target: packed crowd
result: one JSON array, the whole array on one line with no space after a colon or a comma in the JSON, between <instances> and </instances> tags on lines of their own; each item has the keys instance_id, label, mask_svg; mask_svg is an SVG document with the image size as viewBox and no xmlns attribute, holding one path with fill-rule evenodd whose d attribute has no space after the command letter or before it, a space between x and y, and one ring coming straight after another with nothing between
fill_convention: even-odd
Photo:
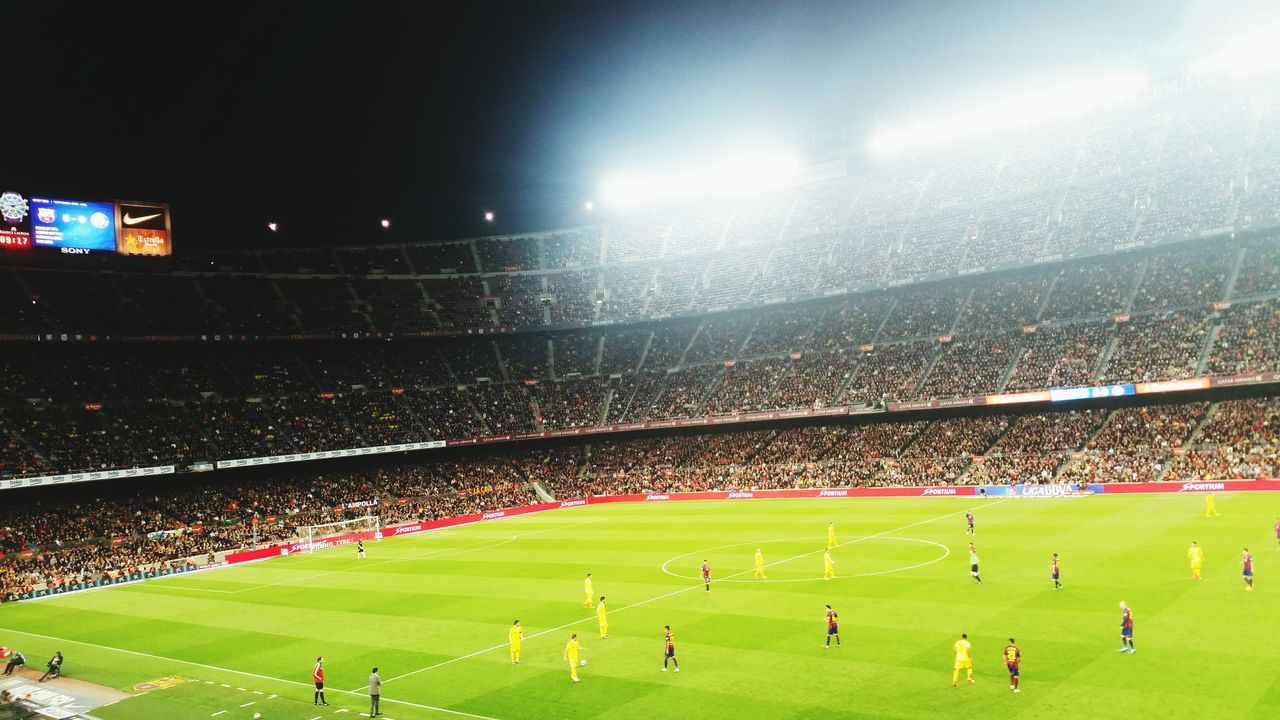
<instances>
[{"instance_id":1,"label":"packed crowd","mask_svg":"<svg viewBox=\"0 0 1280 720\"><path fill-rule=\"evenodd\" d=\"M893 401L974 396L989 393L1280 370L1280 297L1254 294L1247 301L1160 307L1147 313L1086 314L1113 302L1079 284L1086 275L1069 269L984 283L953 282L925 292L887 293L755 313L525 337L380 342L114 343L76 345L74 354L61 344L17 345L0 363L0 477L174 464L632 422L838 405L878 406ZM1159 294L1209 296L1201 288L1220 282L1219 256L1259 252L1257 243L1155 255L1143 277L1158 280ZM1019 325L1025 318L1070 306L1050 301L1069 292L1082 315ZM895 318L917 330L964 328L945 335L890 339Z\"/></svg>"},{"instance_id":2,"label":"packed crowd","mask_svg":"<svg viewBox=\"0 0 1280 720\"><path fill-rule=\"evenodd\" d=\"M298 537L302 527L329 523L376 513L383 523L442 518L526 504L533 498L524 475L508 456L494 456L318 474L302 469L280 478L185 483L180 489L150 485L125 487L103 484L64 487L56 494L33 495L0 508L0 596L42 584L59 585L190 558L202 564L213 554Z\"/></svg>"},{"instance_id":3,"label":"packed crowd","mask_svg":"<svg viewBox=\"0 0 1280 720\"><path fill-rule=\"evenodd\" d=\"M0 596L40 585L74 582L195 557L202 564L208 555L298 536L300 527L376 513L384 524L441 518L537 502L550 494L563 498L600 494L819 487L1074 482L1118 482L1273 477L1280 471L1280 398L1267 397L1216 402L986 415L927 420L600 441L587 445L517 448L494 453L321 472L300 465L270 479L258 477L149 485L89 484L26 497L0 507Z\"/></svg>"},{"instance_id":4,"label":"packed crowd","mask_svg":"<svg viewBox=\"0 0 1280 720\"><path fill-rule=\"evenodd\" d=\"M748 200L531 236L363 248L288 250L152 259L63 256L55 266L36 254L0 258L0 335L8 351L0 354L0 478L210 461L642 421L838 405L882 407L884 403L1096 384L1280 371L1280 238L1266 229L1279 221L1275 174L1278 146L1240 133L1240 107L1256 108L1264 127L1280 116L1276 91L1224 89L1126 111L1107 126L1065 130L1059 141L976 149L935 163L877 169L866 176L815 183ZM1051 472L1138 478L1166 473L1165 447L1125 450L1113 463L1103 449L1083 447L1057 464L1013 449L978 462L991 479ZM875 472L848 458L832 461L863 482L895 481L917 474L952 482L974 472L967 456L946 442L950 464L933 467L913 457L880 460ZM1200 475L1258 463L1251 450L1233 448L1220 454L1188 454L1177 465ZM795 483L816 475L805 465L791 467ZM1235 237L1220 231L1235 224L1251 232ZM119 335L147 337L152 342L120 342ZM1112 252L1140 241L1143 252ZM457 336L403 338L440 331ZM479 334L512 326L533 330Z\"/></svg>"}]
</instances>

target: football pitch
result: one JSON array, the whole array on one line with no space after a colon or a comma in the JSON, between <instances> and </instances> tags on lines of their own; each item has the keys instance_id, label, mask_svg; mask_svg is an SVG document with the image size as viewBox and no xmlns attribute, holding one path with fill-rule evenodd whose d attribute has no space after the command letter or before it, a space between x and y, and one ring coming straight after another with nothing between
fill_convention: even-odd
<instances>
[{"instance_id":1,"label":"football pitch","mask_svg":"<svg viewBox=\"0 0 1280 720\"><path fill-rule=\"evenodd\" d=\"M962 498L773 500L596 505L516 517L366 544L369 557L359 561L352 547L0 607L0 644L21 649L35 668L56 649L65 653L67 676L125 690L168 676L184 680L95 711L102 718L313 720L368 712L365 684L374 665L383 677L382 716L395 720L471 717L505 720L540 718L1126 718L1280 718L1280 555L1271 529L1280 510L1280 494L1219 495L1221 517L1205 518L1202 495L1105 496L1047 499ZM973 643L976 685L952 688L953 644L964 631ZM1000 652L1011 636L1023 650L1022 693L1012 694ZM586 572L609 607L609 639L600 639L594 611L583 606ZM983 585L971 581L963 513L973 509ZM1118 654L1121 599L1134 608L1136 654ZM573 684L562 656L571 632L580 633L586 664ZM324 655L328 708L313 706L310 673L316 656ZM838 579L821 580L827 522L835 521L839 545L833 552ZM673 629L681 673L661 672L664 624ZM511 665L505 639L515 618L525 627L522 663ZM824 649L827 603L840 613L841 648ZM1185 554L1193 539L1205 549L1204 579L1192 581ZM1246 593L1240 573L1241 548L1254 553L1257 589ZM1048 570L1052 552L1061 554L1064 588L1055 591ZM752 579L755 549L764 552L768 580ZM697 575L705 559L717 580L707 593Z\"/></svg>"}]
</instances>

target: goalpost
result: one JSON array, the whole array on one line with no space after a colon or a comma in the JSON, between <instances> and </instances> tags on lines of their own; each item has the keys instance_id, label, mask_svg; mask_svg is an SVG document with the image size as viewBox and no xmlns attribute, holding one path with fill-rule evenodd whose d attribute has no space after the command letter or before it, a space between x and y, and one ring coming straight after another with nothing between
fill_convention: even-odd
<instances>
[{"instance_id":1,"label":"goalpost","mask_svg":"<svg viewBox=\"0 0 1280 720\"><path fill-rule=\"evenodd\" d=\"M379 540L382 536L379 516L374 515L369 515L337 522L299 527L299 537L304 539L308 554L314 552L317 547L324 548L324 539L364 532L374 532L373 538Z\"/></svg>"}]
</instances>

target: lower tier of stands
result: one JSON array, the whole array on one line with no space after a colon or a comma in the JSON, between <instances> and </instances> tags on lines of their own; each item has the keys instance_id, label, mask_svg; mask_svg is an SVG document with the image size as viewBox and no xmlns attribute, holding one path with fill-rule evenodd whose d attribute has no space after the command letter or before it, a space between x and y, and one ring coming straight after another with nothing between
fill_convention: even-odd
<instances>
[{"instance_id":1,"label":"lower tier of stands","mask_svg":"<svg viewBox=\"0 0 1280 720\"><path fill-rule=\"evenodd\" d=\"M322 463L253 473L126 484L107 482L10 492L0 509L0 595L10 595L35 587L75 582L296 537L302 527L375 512L384 524L433 520L537 503L541 498L725 490L1086 483L1196 482L1280 476L1280 396L1159 405L1046 411L645 438L565 445L504 448L484 454L461 454L374 466L328 466Z\"/></svg>"}]
</instances>

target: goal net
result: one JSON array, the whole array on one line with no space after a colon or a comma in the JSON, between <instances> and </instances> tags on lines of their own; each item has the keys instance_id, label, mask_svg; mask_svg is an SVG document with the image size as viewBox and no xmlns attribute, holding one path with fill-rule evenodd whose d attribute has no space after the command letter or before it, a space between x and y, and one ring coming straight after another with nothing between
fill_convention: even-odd
<instances>
[{"instance_id":1,"label":"goal net","mask_svg":"<svg viewBox=\"0 0 1280 720\"><path fill-rule=\"evenodd\" d=\"M306 551L310 553L316 550L347 544L354 544L361 539L381 539L379 516L369 515L357 518L331 523L299 527L299 538L305 540Z\"/></svg>"}]
</instances>

